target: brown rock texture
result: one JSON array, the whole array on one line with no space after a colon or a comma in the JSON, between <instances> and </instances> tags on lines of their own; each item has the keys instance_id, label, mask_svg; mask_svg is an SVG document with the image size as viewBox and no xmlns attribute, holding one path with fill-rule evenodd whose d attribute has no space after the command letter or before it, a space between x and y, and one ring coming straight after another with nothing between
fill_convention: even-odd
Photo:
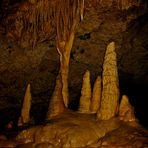
<instances>
[{"instance_id":1,"label":"brown rock texture","mask_svg":"<svg viewBox=\"0 0 148 148\"><path fill-rule=\"evenodd\" d=\"M62 84L61 79L59 74L57 77L56 84L53 94L50 100L47 114L47 119L49 119L53 117L54 116L58 115L63 112L64 112L65 108L65 107L62 94Z\"/></svg>"},{"instance_id":2,"label":"brown rock texture","mask_svg":"<svg viewBox=\"0 0 148 148\"><path fill-rule=\"evenodd\" d=\"M101 104L101 99L102 89L101 85L102 87L101 82L101 76L98 76L94 84L92 95L91 101L90 110L92 113L96 113L99 109Z\"/></svg>"},{"instance_id":3,"label":"brown rock texture","mask_svg":"<svg viewBox=\"0 0 148 148\"><path fill-rule=\"evenodd\" d=\"M120 120L127 121L135 121L136 119L134 113L134 109L129 102L129 98L125 95L123 95L121 99L120 105L119 108L119 114Z\"/></svg>"},{"instance_id":4,"label":"brown rock texture","mask_svg":"<svg viewBox=\"0 0 148 148\"><path fill-rule=\"evenodd\" d=\"M84 75L83 78L83 82L82 87L80 100L79 107L78 111L82 113L90 113L90 109L91 97L91 91L90 76L90 72L87 70Z\"/></svg>"},{"instance_id":5,"label":"brown rock texture","mask_svg":"<svg viewBox=\"0 0 148 148\"><path fill-rule=\"evenodd\" d=\"M105 120L109 119L113 117L117 114L119 105L119 81L118 76L117 61L115 49L115 43L113 42L111 42L107 47L104 60L103 67L103 74L102 78L103 84L101 102L100 110L98 111L97 115L99 119Z\"/></svg>"},{"instance_id":6,"label":"brown rock texture","mask_svg":"<svg viewBox=\"0 0 148 148\"><path fill-rule=\"evenodd\" d=\"M119 120L119 118L113 118L109 120L101 121L97 120L97 122L95 116L91 114L82 114L71 112L70 111L55 117L51 120L47 121L49 122L44 125L36 126L24 130L19 133L14 139L15 140L8 140L4 139L0 140L0 146L3 147L15 147L26 148L30 147L32 148L41 147L45 148L52 147L50 148L61 147L67 147L71 148L76 147L92 147L105 148L103 147L109 148L120 147L141 148L141 147L145 148L148 146L147 142L147 138L148 132L138 125L138 123L136 126L135 122L126 123L122 121Z\"/></svg>"},{"instance_id":7,"label":"brown rock texture","mask_svg":"<svg viewBox=\"0 0 148 148\"><path fill-rule=\"evenodd\" d=\"M26 90L23 102L21 113L21 117L19 117L23 119L22 120L23 124L29 123L30 119L30 111L32 99L31 93L30 84L28 84Z\"/></svg>"}]
</instances>

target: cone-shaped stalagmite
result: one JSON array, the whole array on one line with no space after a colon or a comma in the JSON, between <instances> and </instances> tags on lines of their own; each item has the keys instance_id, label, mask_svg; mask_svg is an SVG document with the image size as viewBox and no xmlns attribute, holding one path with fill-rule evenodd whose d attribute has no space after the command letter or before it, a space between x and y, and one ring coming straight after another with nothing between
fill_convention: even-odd
<instances>
[{"instance_id":1,"label":"cone-shaped stalagmite","mask_svg":"<svg viewBox=\"0 0 148 148\"><path fill-rule=\"evenodd\" d=\"M101 76L98 76L94 84L92 98L90 107L90 111L93 113L96 113L100 106L101 101L100 103L101 99Z\"/></svg>"},{"instance_id":2,"label":"cone-shaped stalagmite","mask_svg":"<svg viewBox=\"0 0 148 148\"><path fill-rule=\"evenodd\" d=\"M65 107L64 108L64 104L62 94L62 84L61 80L60 75L58 75L56 81L56 85L52 96L50 101L47 115L47 119L53 118L52 117L57 115L63 112Z\"/></svg>"},{"instance_id":3,"label":"cone-shaped stalagmite","mask_svg":"<svg viewBox=\"0 0 148 148\"><path fill-rule=\"evenodd\" d=\"M90 76L90 72L87 70L84 75L83 78L83 82L82 87L80 100L79 107L79 112L84 113L89 113L90 111L90 106L91 92Z\"/></svg>"},{"instance_id":4,"label":"cone-shaped stalagmite","mask_svg":"<svg viewBox=\"0 0 148 148\"><path fill-rule=\"evenodd\" d=\"M119 82L118 78L117 63L115 48L115 44L116 43L112 42L107 46L107 48L104 60L103 69L103 77L102 75L103 86L101 102L101 106L99 111L98 111L97 115L99 119L106 120L111 118L115 116L118 110L119 90Z\"/></svg>"},{"instance_id":5,"label":"cone-shaped stalagmite","mask_svg":"<svg viewBox=\"0 0 148 148\"><path fill-rule=\"evenodd\" d=\"M30 84L28 84L25 94L24 101L23 99L23 104L21 112L21 116L19 119L20 121L21 119L23 124L29 123L30 119L30 115L31 101L32 100L30 88Z\"/></svg>"},{"instance_id":6,"label":"cone-shaped stalagmite","mask_svg":"<svg viewBox=\"0 0 148 148\"><path fill-rule=\"evenodd\" d=\"M134 113L134 109L129 102L129 100L127 96L125 95L123 95L121 101L119 109L119 116L120 120L127 121L135 121L136 119Z\"/></svg>"}]
</instances>

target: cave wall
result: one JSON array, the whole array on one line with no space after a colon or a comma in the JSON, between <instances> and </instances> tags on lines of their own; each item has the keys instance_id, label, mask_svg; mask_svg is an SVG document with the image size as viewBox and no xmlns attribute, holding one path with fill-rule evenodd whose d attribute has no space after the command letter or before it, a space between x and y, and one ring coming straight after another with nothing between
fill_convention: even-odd
<instances>
[{"instance_id":1,"label":"cave wall","mask_svg":"<svg viewBox=\"0 0 148 148\"><path fill-rule=\"evenodd\" d=\"M118 66L120 81L121 93L131 96L131 101L141 112L138 116L142 114L143 118L146 114L146 99L144 95L148 83L147 71L148 67L147 60L148 48L147 44L148 42L147 35L148 31L147 8L145 5L132 5L126 9L120 9L114 1L106 1L104 0L102 4L100 1L93 1L93 3L87 0L85 9L84 20L79 25L71 54L70 63L69 84L70 102L69 106L73 109L77 109L82 83L82 78L84 73L87 69L90 70L91 76L91 84L93 84L97 76L102 74L102 67L106 46L111 41L115 41L118 61ZM33 117L34 116L39 119L43 117L47 110L49 101L55 85L55 81L59 68L59 56L56 49L56 38L53 31L51 37L37 43L34 48L27 46L21 46L19 38L10 37L10 32L15 32L14 26L8 23L15 21L15 17L18 9L22 3L14 3L14 8L9 6L9 11L7 11L7 17L1 17L0 34L0 102L1 118L5 116L13 119L17 111L14 109L11 117L9 111L4 113L4 110L10 108L20 108L27 84L30 83L31 85L32 99L33 107L31 112ZM136 102L142 102L141 104L136 106ZM135 95L135 89L139 96ZM38 110L39 114L36 114L36 110Z\"/></svg>"}]
</instances>

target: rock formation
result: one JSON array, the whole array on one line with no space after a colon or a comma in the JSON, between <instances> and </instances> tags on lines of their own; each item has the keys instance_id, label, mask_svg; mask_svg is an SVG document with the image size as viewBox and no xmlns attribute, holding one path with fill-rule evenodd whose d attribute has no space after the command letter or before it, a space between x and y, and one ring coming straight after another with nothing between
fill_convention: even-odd
<instances>
[{"instance_id":1,"label":"rock formation","mask_svg":"<svg viewBox=\"0 0 148 148\"><path fill-rule=\"evenodd\" d=\"M94 84L92 95L91 103L90 107L90 111L93 113L96 113L100 107L101 101L101 76L98 76Z\"/></svg>"},{"instance_id":2,"label":"rock formation","mask_svg":"<svg viewBox=\"0 0 148 148\"><path fill-rule=\"evenodd\" d=\"M59 74L56 80L56 85L52 96L50 100L47 114L47 120L52 118L52 117L57 115L63 112L65 108L64 101L63 103L62 90L62 84L61 79Z\"/></svg>"},{"instance_id":3,"label":"rock formation","mask_svg":"<svg viewBox=\"0 0 148 148\"><path fill-rule=\"evenodd\" d=\"M136 119L134 113L134 109L129 102L129 98L125 95L123 95L120 103L119 112L119 116L120 120L127 121L136 121Z\"/></svg>"},{"instance_id":4,"label":"rock formation","mask_svg":"<svg viewBox=\"0 0 148 148\"><path fill-rule=\"evenodd\" d=\"M25 96L23 102L21 113L21 117L20 117L18 122L20 122L17 124L21 124L21 121L24 125L25 124L29 123L30 119L30 114L31 102L32 100L30 88L30 84L28 84L25 94Z\"/></svg>"},{"instance_id":5,"label":"rock formation","mask_svg":"<svg viewBox=\"0 0 148 148\"><path fill-rule=\"evenodd\" d=\"M91 99L90 101L91 97L91 91L90 76L90 72L87 70L84 75L83 78L83 82L82 87L80 100L79 105L79 112L84 113L90 113L90 103Z\"/></svg>"},{"instance_id":6,"label":"rock formation","mask_svg":"<svg viewBox=\"0 0 148 148\"><path fill-rule=\"evenodd\" d=\"M103 120L107 120L113 117L117 114L118 110L119 92L119 82L118 78L117 63L115 48L115 43L113 42L111 42L107 47L104 60L103 67L102 81L103 86L102 91L101 105L100 109L97 114L98 118Z\"/></svg>"},{"instance_id":7,"label":"rock formation","mask_svg":"<svg viewBox=\"0 0 148 148\"><path fill-rule=\"evenodd\" d=\"M75 33L76 30L80 20L80 15L83 20L84 3L85 2L81 0L73 1L70 4L70 1L65 1L63 0L59 2L57 6L57 11L55 14L56 21L57 39L57 49L60 56L60 69L59 74L61 75L62 83L62 93L65 106L68 107L69 100L68 87L68 83L69 65L70 55L73 44Z\"/></svg>"}]
</instances>

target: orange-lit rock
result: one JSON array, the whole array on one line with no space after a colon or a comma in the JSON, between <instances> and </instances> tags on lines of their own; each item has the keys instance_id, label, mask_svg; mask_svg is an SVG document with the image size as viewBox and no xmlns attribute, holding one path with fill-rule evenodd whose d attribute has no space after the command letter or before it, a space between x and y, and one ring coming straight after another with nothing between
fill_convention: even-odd
<instances>
[{"instance_id":1,"label":"orange-lit rock","mask_svg":"<svg viewBox=\"0 0 148 148\"><path fill-rule=\"evenodd\" d=\"M80 100L79 105L79 112L84 113L90 113L90 105L91 101L90 103L91 99L90 101L91 97L91 91L90 76L90 72L87 70L84 75L83 78L83 82L82 87Z\"/></svg>"},{"instance_id":2,"label":"orange-lit rock","mask_svg":"<svg viewBox=\"0 0 148 148\"><path fill-rule=\"evenodd\" d=\"M101 86L101 78L102 77L98 76L94 84L92 96L90 108L90 111L93 113L95 113L99 110L101 102L101 93L102 95L101 89L102 91Z\"/></svg>"},{"instance_id":3,"label":"orange-lit rock","mask_svg":"<svg viewBox=\"0 0 148 148\"><path fill-rule=\"evenodd\" d=\"M24 98L22 107L21 112L21 117L19 117L23 119L22 120L23 124L29 123L30 119L30 112L32 97L31 95L30 84L28 84L27 87Z\"/></svg>"},{"instance_id":4,"label":"orange-lit rock","mask_svg":"<svg viewBox=\"0 0 148 148\"><path fill-rule=\"evenodd\" d=\"M65 107L62 94L62 84L61 79L59 74L56 80L56 85L52 96L50 100L48 109L47 118L48 119L52 118L52 117L57 115L63 112L65 108Z\"/></svg>"},{"instance_id":5,"label":"orange-lit rock","mask_svg":"<svg viewBox=\"0 0 148 148\"><path fill-rule=\"evenodd\" d=\"M97 115L99 119L106 120L107 120L117 115L119 104L119 84L118 75L117 62L115 48L115 44L114 42L110 42L112 43L108 44L105 55L103 66L102 83L103 86L102 90L102 94L100 110L99 110Z\"/></svg>"},{"instance_id":6,"label":"orange-lit rock","mask_svg":"<svg viewBox=\"0 0 148 148\"><path fill-rule=\"evenodd\" d=\"M136 121L136 119L134 113L134 109L129 102L129 98L125 95L123 95L121 101L119 109L119 116L120 120L127 121Z\"/></svg>"}]
</instances>

